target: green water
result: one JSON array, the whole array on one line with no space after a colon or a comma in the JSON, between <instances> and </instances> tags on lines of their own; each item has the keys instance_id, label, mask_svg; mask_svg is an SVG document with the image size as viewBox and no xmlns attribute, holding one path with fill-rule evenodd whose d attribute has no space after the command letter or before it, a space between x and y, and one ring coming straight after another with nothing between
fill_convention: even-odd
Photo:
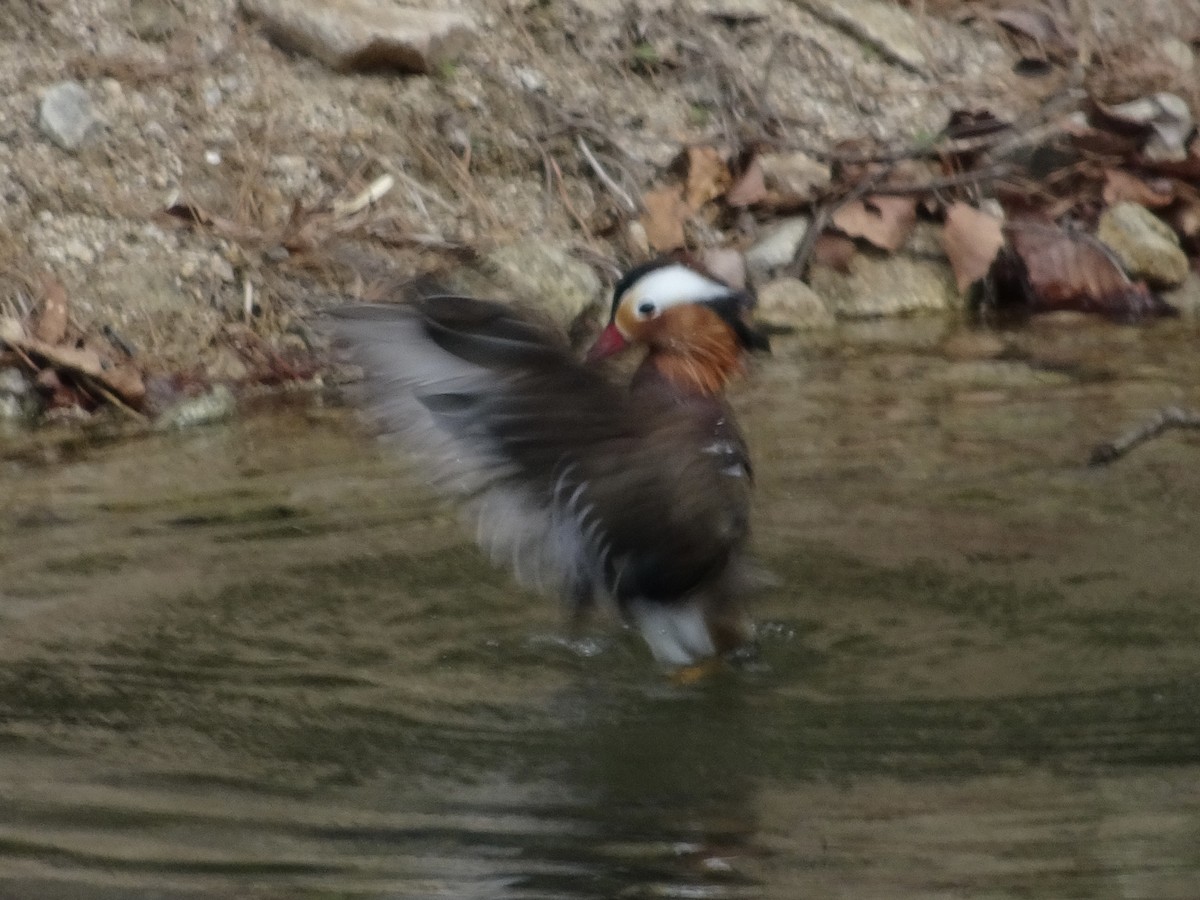
<instances>
[{"instance_id":1,"label":"green water","mask_svg":"<svg viewBox=\"0 0 1200 900\"><path fill-rule=\"evenodd\" d=\"M786 340L736 397L758 461L757 553L782 581L758 603L759 656L698 686L676 687L662 677L637 639L606 618L570 637L555 602L523 593L479 556L453 512L428 495L422 475L366 438L346 411L305 401L251 411L232 425L116 441L13 438L0 447L0 897L25 898L780 898L1196 898L1200 885L1200 434L1172 433L1105 470L1085 467L1090 448L1165 404L1200 405L1195 326L1175 323L1140 330L1072 321L1016 334L1004 359L947 359L937 323L869 324L822 341Z\"/></svg>"}]
</instances>

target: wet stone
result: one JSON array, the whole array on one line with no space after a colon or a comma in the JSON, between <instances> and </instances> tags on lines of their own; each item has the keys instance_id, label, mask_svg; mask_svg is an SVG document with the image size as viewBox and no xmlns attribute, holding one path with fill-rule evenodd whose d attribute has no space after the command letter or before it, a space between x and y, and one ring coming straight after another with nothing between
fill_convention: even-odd
<instances>
[{"instance_id":1,"label":"wet stone","mask_svg":"<svg viewBox=\"0 0 1200 900\"><path fill-rule=\"evenodd\" d=\"M216 385L204 394L180 401L163 412L156 422L156 427L160 430L180 430L224 421L232 417L236 410L236 400L231 390L223 385Z\"/></svg>"},{"instance_id":2,"label":"wet stone","mask_svg":"<svg viewBox=\"0 0 1200 900\"><path fill-rule=\"evenodd\" d=\"M1172 229L1146 208L1131 202L1122 202L1109 208L1101 215L1096 236L1114 252L1127 272L1134 278L1143 278L1155 285L1174 286L1181 284L1188 275L1189 269L1188 259Z\"/></svg>"},{"instance_id":3,"label":"wet stone","mask_svg":"<svg viewBox=\"0 0 1200 900\"><path fill-rule=\"evenodd\" d=\"M770 324L800 330L810 330L833 327L836 323L835 316L822 297L807 284L799 279L785 276L762 286L758 292L758 303L755 313L756 317Z\"/></svg>"},{"instance_id":4,"label":"wet stone","mask_svg":"<svg viewBox=\"0 0 1200 900\"><path fill-rule=\"evenodd\" d=\"M811 280L812 287L829 301L838 318L866 318L896 315L924 311L944 311L959 304L958 294L948 269L940 263L898 255L882 257L860 251L851 262L849 272L842 273L824 266L813 266Z\"/></svg>"}]
</instances>

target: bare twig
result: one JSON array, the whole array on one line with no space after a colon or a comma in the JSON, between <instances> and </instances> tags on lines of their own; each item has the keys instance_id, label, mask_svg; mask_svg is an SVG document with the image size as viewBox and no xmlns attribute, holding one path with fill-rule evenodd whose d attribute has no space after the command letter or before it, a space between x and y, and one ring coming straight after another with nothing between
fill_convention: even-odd
<instances>
[{"instance_id":1,"label":"bare twig","mask_svg":"<svg viewBox=\"0 0 1200 900\"><path fill-rule=\"evenodd\" d=\"M824 231L837 207L829 204L824 204L817 210L796 251L791 262L787 268L786 273L803 280L806 275L810 259L818 238Z\"/></svg>"},{"instance_id":2,"label":"bare twig","mask_svg":"<svg viewBox=\"0 0 1200 900\"><path fill-rule=\"evenodd\" d=\"M577 144L582 154L594 173L601 182L621 203L629 214L638 214L638 204L608 174L601 165L581 135L576 135Z\"/></svg>"},{"instance_id":3,"label":"bare twig","mask_svg":"<svg viewBox=\"0 0 1200 900\"><path fill-rule=\"evenodd\" d=\"M929 179L922 182L898 185L879 185L870 190L869 194L896 196L927 193L974 184L978 182L1002 179L1013 172L1014 168L1011 164L999 163L987 168L964 172L958 175Z\"/></svg>"},{"instance_id":4,"label":"bare twig","mask_svg":"<svg viewBox=\"0 0 1200 900\"><path fill-rule=\"evenodd\" d=\"M886 185L881 183L894 171L894 165L890 165L864 179L852 190L841 198L827 202L819 207L787 270L793 277L804 279L815 244L834 215L842 208L869 195L889 195L896 196L928 193L1002 178L1012 173L1013 167L1008 164L996 164L987 168L945 177L929 179L922 182L899 185Z\"/></svg>"},{"instance_id":5,"label":"bare twig","mask_svg":"<svg viewBox=\"0 0 1200 900\"><path fill-rule=\"evenodd\" d=\"M894 165L888 165L861 181L855 188L842 197L825 203L820 206L786 270L787 274L803 280L807 271L811 255L819 238L836 212L851 203L875 192L881 182L887 178L894 169Z\"/></svg>"},{"instance_id":6,"label":"bare twig","mask_svg":"<svg viewBox=\"0 0 1200 900\"><path fill-rule=\"evenodd\" d=\"M552 174L557 187L560 199L564 207L574 220L584 235L585 239L590 243L594 242L594 236L586 221L571 202L566 190L566 186L561 169L554 157L548 153L544 153L544 160Z\"/></svg>"},{"instance_id":7,"label":"bare twig","mask_svg":"<svg viewBox=\"0 0 1200 900\"><path fill-rule=\"evenodd\" d=\"M1170 428L1200 428L1200 412L1190 411L1177 407L1168 407L1163 409L1148 421L1124 434L1112 441L1098 446L1093 450L1089 459L1089 465L1094 466L1107 465L1126 455L1137 446L1158 436Z\"/></svg>"},{"instance_id":8,"label":"bare twig","mask_svg":"<svg viewBox=\"0 0 1200 900\"><path fill-rule=\"evenodd\" d=\"M98 393L120 412L137 422L145 424L149 421L148 417L127 404L114 392L108 389L96 379L84 376L87 383L87 388Z\"/></svg>"}]
</instances>

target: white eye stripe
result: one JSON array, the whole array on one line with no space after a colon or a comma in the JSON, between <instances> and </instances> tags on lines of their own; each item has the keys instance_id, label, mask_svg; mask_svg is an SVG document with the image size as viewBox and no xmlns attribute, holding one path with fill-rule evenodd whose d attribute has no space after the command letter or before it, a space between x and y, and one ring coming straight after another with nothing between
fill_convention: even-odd
<instances>
[{"instance_id":1,"label":"white eye stripe","mask_svg":"<svg viewBox=\"0 0 1200 900\"><path fill-rule=\"evenodd\" d=\"M654 313L641 313L640 308L647 303L652 304L656 312L680 304L702 302L727 296L732 292L729 287L706 277L683 265L674 264L650 271L629 288L623 300L642 316Z\"/></svg>"}]
</instances>

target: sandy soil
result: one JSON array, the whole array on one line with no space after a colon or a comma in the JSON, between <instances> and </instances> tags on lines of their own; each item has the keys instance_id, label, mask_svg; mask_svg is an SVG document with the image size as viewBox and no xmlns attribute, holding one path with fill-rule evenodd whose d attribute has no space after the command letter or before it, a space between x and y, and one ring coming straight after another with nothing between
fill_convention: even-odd
<instances>
[{"instance_id":1,"label":"sandy soil","mask_svg":"<svg viewBox=\"0 0 1200 900\"><path fill-rule=\"evenodd\" d=\"M74 321L88 333L109 329L134 348L144 369L235 381L248 375L243 349L247 336L281 352L305 350L311 310L347 298L376 296L390 277L459 264L465 256L533 236L578 255L606 278L632 255L613 226L619 207L579 152L580 137L633 197L648 187L686 143L740 146L751 139L821 152L840 140L869 137L891 144L938 132L953 108L985 107L1002 116L1016 113L1054 85L1033 85L1010 74L1015 56L990 23L959 24L918 11L921 71L897 65L879 47L811 14L809 4L779 0L695 0L691 3L537 0L464 0L447 4L468 11L481 26L466 52L428 77L340 74L273 46L232 0L35 0L0 6L0 305L23 312L36 299L38 282L47 271L66 286ZM309 210L354 196L376 177L391 173L398 184L373 212L372 226L339 236L325 232L309 253L286 253L277 240L296 203ZM48 88L64 80L78 80L90 94L99 123L79 149L65 152L38 127L38 102ZM184 201L263 236L238 242L210 227L181 227L162 211ZM700 237L714 243L750 243L759 224L748 219L735 231Z\"/></svg>"}]
</instances>

